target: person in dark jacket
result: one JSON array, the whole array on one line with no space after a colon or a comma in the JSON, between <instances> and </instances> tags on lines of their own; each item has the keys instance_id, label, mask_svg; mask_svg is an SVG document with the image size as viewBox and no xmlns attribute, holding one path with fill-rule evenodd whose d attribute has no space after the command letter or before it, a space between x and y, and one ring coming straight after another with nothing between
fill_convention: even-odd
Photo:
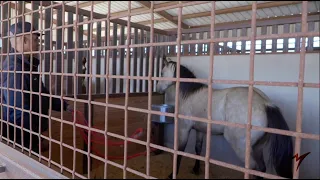
<instances>
[{"instance_id":1,"label":"person in dark jacket","mask_svg":"<svg viewBox=\"0 0 320 180\"><path fill-rule=\"evenodd\" d=\"M10 53L19 53L15 55L8 55L3 62L2 67L3 71L9 71L7 72L2 72L1 81L1 99L3 104L1 110L4 121L8 121L9 125L9 130L7 127L7 122L1 123L3 130L2 134L4 138L8 136L10 140L14 141L14 134L16 137L16 143L22 145L23 142L23 147L30 148L30 134L26 129L36 133L32 135L31 147L34 152L39 153L39 134L48 130L48 118L41 116L41 118L36 114L30 113L30 111L41 114L48 115L49 109L49 104L50 100L48 96L40 95L39 93L49 94L49 92L41 80L39 74L31 74L30 72L38 72L39 60L35 57L31 58L30 54L24 53L21 52L33 52L32 56L36 56L39 46L39 33L28 34L23 36L21 33L26 32L35 31L29 22L18 22L15 28L15 23L10 27L9 32L11 36L10 39L11 48ZM58 98L52 98L52 110L57 111L61 111L61 100ZM72 111L72 108L63 100L63 111ZM21 92L21 90L30 91L37 94L32 94L28 92ZM16 133L14 133L14 123L18 126L16 129ZM21 135L22 132L21 127L23 127L23 141ZM27 110L22 113L21 109ZM14 37L14 35L16 36L16 42ZM24 32L23 29L23 23L24 25Z\"/></svg>"}]
</instances>

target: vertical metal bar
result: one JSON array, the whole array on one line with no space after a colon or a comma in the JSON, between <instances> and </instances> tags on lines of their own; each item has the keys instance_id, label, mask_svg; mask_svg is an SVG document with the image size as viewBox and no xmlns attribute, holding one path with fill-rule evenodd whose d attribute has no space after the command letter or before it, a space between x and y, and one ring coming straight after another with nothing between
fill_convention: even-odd
<instances>
[{"instance_id":1,"label":"vertical metal bar","mask_svg":"<svg viewBox=\"0 0 320 180\"><path fill-rule=\"evenodd\" d=\"M229 47L227 45L228 42L224 42L223 51L222 55L223 54L228 54L228 51ZM224 34L224 38L228 38L228 30L224 30L223 34L224 32L223 36Z\"/></svg>"},{"instance_id":2,"label":"vertical metal bar","mask_svg":"<svg viewBox=\"0 0 320 180\"><path fill-rule=\"evenodd\" d=\"M133 76L138 76L137 71L137 63L138 65L137 61L138 62L137 60L138 56L137 58L137 53L138 49L137 48L133 48L133 74L134 72ZM134 28L134 44L138 44L138 29L136 28ZM137 87L137 81L139 80L133 80L133 92L138 92Z\"/></svg>"},{"instance_id":3,"label":"vertical metal bar","mask_svg":"<svg viewBox=\"0 0 320 180\"><path fill-rule=\"evenodd\" d=\"M82 88L80 87L79 89L79 85L78 78L75 76L78 74L82 73L81 64L82 66L82 59L81 57L79 62L79 53L77 50L79 46L79 44L75 40L75 70L73 75L73 79L75 80L73 88L74 90L73 96L74 100L74 109L77 109L76 100L78 91ZM76 125L77 113L75 113L73 119L73 151L72 176L73 180L75 178L76 164ZM77 0L76 5L76 11L75 30L75 39L78 40L79 38L79 32L80 28L78 28L79 16L78 9L79 11L79 3Z\"/></svg>"},{"instance_id":4,"label":"vertical metal bar","mask_svg":"<svg viewBox=\"0 0 320 180\"><path fill-rule=\"evenodd\" d=\"M127 52L127 56L126 77L126 84L125 103L125 115L124 132L125 138L126 138L124 142L124 165L123 178L126 179L127 177L126 169L127 165L127 159L128 149L127 145L128 131L128 105L129 93L130 87L129 89L130 84L129 82L130 68L130 47L129 47L131 43L130 38L131 40L131 28L130 24L131 18L130 14L131 12L131 1L129 1L128 4L128 12L127 29L128 27L127 34L127 47L126 45Z\"/></svg>"},{"instance_id":5,"label":"vertical metal bar","mask_svg":"<svg viewBox=\"0 0 320 180\"><path fill-rule=\"evenodd\" d=\"M297 112L296 117L297 115L296 126L296 132L302 133L302 123L303 103L303 90L305 69L305 65L306 47L305 48L306 36L302 37L302 44L300 54L299 76L298 87L298 99ZM307 21L308 1L303 1L302 4L302 29L302 33L307 33L308 30ZM295 154L300 154L301 144L301 137L296 137L295 142ZM293 176L294 180L299 178L299 169L297 169L298 162L294 160Z\"/></svg>"},{"instance_id":6,"label":"vertical metal bar","mask_svg":"<svg viewBox=\"0 0 320 180\"><path fill-rule=\"evenodd\" d=\"M160 52L161 54L160 49L162 47L158 46L156 47L155 58L154 64L155 70L155 76L153 77L159 77L160 75L159 76L160 68ZM157 42L161 42L161 38L160 34L157 34ZM153 88L154 92L156 89L156 85L157 81L155 79L153 86L154 84Z\"/></svg>"},{"instance_id":7,"label":"vertical metal bar","mask_svg":"<svg viewBox=\"0 0 320 180\"><path fill-rule=\"evenodd\" d=\"M120 75L124 75L124 64L125 50L124 48L120 48L119 52L121 53L119 54L120 60ZM120 32L120 45L125 45L125 38L124 34L125 28L122 24L120 27L121 31ZM120 80L120 93L124 92L124 82L122 78ZM127 52L127 55L131 53L129 52L131 51ZM112 35L115 36L117 36L117 34ZM128 88L127 86L126 88ZM128 34L127 35L128 37Z\"/></svg>"},{"instance_id":8,"label":"vertical metal bar","mask_svg":"<svg viewBox=\"0 0 320 180\"><path fill-rule=\"evenodd\" d=\"M170 55L174 55L175 54L176 46L177 45L171 45L170 48L169 53ZM175 41L176 37L176 35L171 35L170 37L170 41Z\"/></svg>"},{"instance_id":9,"label":"vertical metal bar","mask_svg":"<svg viewBox=\"0 0 320 180\"><path fill-rule=\"evenodd\" d=\"M88 177L91 178L91 171L92 163L90 155L91 153L91 129L93 125L93 105L91 104L92 98L92 55L93 37L93 24L91 21L90 26L88 29L90 29L90 36L89 53L89 70L89 83L88 88L89 90L88 99L89 113L88 111L89 118L88 122L89 126L88 135L88 152L87 156L88 160ZM92 0L91 2L91 10L90 19L92 22L93 18L94 7L94 3Z\"/></svg>"},{"instance_id":10,"label":"vertical metal bar","mask_svg":"<svg viewBox=\"0 0 320 180\"><path fill-rule=\"evenodd\" d=\"M262 39L261 42L261 53L266 53L266 39ZM262 26L261 29L261 35L266 35L267 33L267 26Z\"/></svg>"},{"instance_id":11,"label":"vertical metal bar","mask_svg":"<svg viewBox=\"0 0 320 180\"><path fill-rule=\"evenodd\" d=\"M45 10L45 29L49 29L51 26L51 8L49 8ZM46 63L45 62L44 72L49 72L51 64L49 63L50 61L50 54L52 53L45 53L44 55L44 59ZM45 41L44 46L45 50L50 50L50 38L51 36L50 31L45 31ZM45 75L45 86L51 89L51 84L49 84L49 76L47 75Z\"/></svg>"},{"instance_id":12,"label":"vertical metal bar","mask_svg":"<svg viewBox=\"0 0 320 180\"><path fill-rule=\"evenodd\" d=\"M75 38L79 40L75 42L78 42L78 48L83 48L84 46L84 42L83 40L84 36L84 32L83 25L79 25L77 26L78 32L78 38ZM78 61L78 65L77 67L79 75L81 73L82 75L82 60L84 56L84 52L82 51L78 51L78 58L75 60ZM77 78L77 94L81 94L83 93L82 88L82 78ZM78 15L78 22L83 22L83 15ZM83 79L85 79L84 77Z\"/></svg>"},{"instance_id":13,"label":"vertical metal bar","mask_svg":"<svg viewBox=\"0 0 320 180\"><path fill-rule=\"evenodd\" d=\"M283 47L283 52L286 53L288 52L288 39L290 38L284 38L283 44L284 42ZM288 28L290 28L290 24L284 24L283 29L284 27L283 32L285 34L289 33L290 29Z\"/></svg>"},{"instance_id":14,"label":"vertical metal bar","mask_svg":"<svg viewBox=\"0 0 320 180\"><path fill-rule=\"evenodd\" d=\"M203 43L199 43L198 48L198 55L203 55ZM199 35L199 39L202 40L203 38L203 32L200 32Z\"/></svg>"},{"instance_id":15,"label":"vertical metal bar","mask_svg":"<svg viewBox=\"0 0 320 180\"><path fill-rule=\"evenodd\" d=\"M295 43L295 52L300 52L300 48L301 44L300 45L301 39L301 37L296 37L295 40L296 38ZM297 23L296 25L295 23L295 32L298 33L296 32L301 32L301 23Z\"/></svg>"},{"instance_id":16,"label":"vertical metal bar","mask_svg":"<svg viewBox=\"0 0 320 180\"><path fill-rule=\"evenodd\" d=\"M150 138L151 132L151 113L150 115L152 100L152 84L151 86L152 80L151 81L152 75L152 70L153 50L153 46L151 46L150 49L150 57L149 54L149 47L147 47L147 58L146 58L148 66L148 81L147 85L148 89L148 108L149 114L148 112L147 127L147 140L146 147L147 151L146 166L146 174L149 178L150 174L150 148L151 136ZM154 1L151 1L150 14L151 12L151 18L150 32L151 33L147 32L147 39L150 35L150 43L153 43L154 39Z\"/></svg>"},{"instance_id":17,"label":"vertical metal bar","mask_svg":"<svg viewBox=\"0 0 320 180\"><path fill-rule=\"evenodd\" d=\"M212 110L211 112L212 106L212 84L214 65L214 43L212 42L210 44L210 61L209 65L210 71L209 69L208 86L208 106L207 111L208 121L212 121ZM205 160L205 179L209 179L210 159L210 154L211 147L210 149L211 139L211 122L207 123L206 151ZM212 1L211 6L212 6L211 13L211 25L210 29L211 39L212 40L215 38L214 32L215 24L215 14L216 6L215 1Z\"/></svg>"},{"instance_id":18,"label":"vertical metal bar","mask_svg":"<svg viewBox=\"0 0 320 180\"><path fill-rule=\"evenodd\" d=\"M196 53L195 48L195 44L190 44L190 55L194 55L193 56L196 54L195 51ZM191 36L191 38L192 40L196 40L196 33L192 33Z\"/></svg>"},{"instance_id":19,"label":"vertical metal bar","mask_svg":"<svg viewBox=\"0 0 320 180\"><path fill-rule=\"evenodd\" d=\"M22 22L23 20L23 18L24 14L23 16L24 12L23 14L25 7L25 2L23 1L18 1L18 15L21 17L18 18L18 22Z\"/></svg>"},{"instance_id":20,"label":"vertical metal bar","mask_svg":"<svg viewBox=\"0 0 320 180\"><path fill-rule=\"evenodd\" d=\"M184 55L188 55L189 53L189 47L188 49L189 45L188 44L184 44L183 46L182 44L183 54ZM182 41L189 40L189 34L187 33L182 35L182 40L184 40Z\"/></svg>"},{"instance_id":21,"label":"vertical metal bar","mask_svg":"<svg viewBox=\"0 0 320 180\"><path fill-rule=\"evenodd\" d=\"M174 149L173 168L173 179L176 179L177 169L177 161L178 141L178 123L179 117L178 119L179 109L178 111L179 103L179 99L180 79L180 74L181 54L181 49L180 51L181 43L181 39L182 31L181 27L182 17L182 7L179 7L178 10L178 20L177 39L177 44L179 48L178 52L177 53L177 60L176 75L177 79L176 83L175 100L175 107L174 120L175 118L174 127ZM181 1L179 1L179 4L181 4Z\"/></svg>"},{"instance_id":22,"label":"vertical metal bar","mask_svg":"<svg viewBox=\"0 0 320 180\"><path fill-rule=\"evenodd\" d=\"M64 29L65 23L65 5L63 1L62 4L62 25L61 23L62 29L62 34L61 39L62 39L61 59L62 59L61 66L61 70L62 74L60 78L61 82L61 89L60 98L61 102L64 102L63 101L63 96L64 80L65 64L64 57L65 57L64 53L64 49L65 27ZM61 123L60 130L60 145L60 172L63 173L63 123ZM61 111L60 116L62 120L63 118L63 111ZM63 109L63 103L62 103L61 103L61 107L59 108Z\"/></svg>"},{"instance_id":23,"label":"vertical metal bar","mask_svg":"<svg viewBox=\"0 0 320 180\"><path fill-rule=\"evenodd\" d=\"M113 49L112 56L112 66L113 66L112 70L112 74L115 75L116 75L117 63L117 49ZM117 24L115 23L113 23L113 34L112 45L115 46L117 45ZM117 79L112 79L112 92L110 93L116 93L116 86L117 88L116 83Z\"/></svg>"},{"instance_id":24,"label":"vertical metal bar","mask_svg":"<svg viewBox=\"0 0 320 180\"><path fill-rule=\"evenodd\" d=\"M244 54L245 54L246 50L246 42L244 39L241 44L241 53ZM247 36L247 28L242 28L241 31L241 36L243 37Z\"/></svg>"},{"instance_id":25,"label":"vertical metal bar","mask_svg":"<svg viewBox=\"0 0 320 180\"><path fill-rule=\"evenodd\" d=\"M210 43L207 43L207 49L205 51L206 54L209 55ZM210 32L206 32L207 34L207 39L210 39L211 37L211 36Z\"/></svg>"},{"instance_id":26,"label":"vertical metal bar","mask_svg":"<svg viewBox=\"0 0 320 180\"><path fill-rule=\"evenodd\" d=\"M110 49L107 49L106 56L106 72L105 70L106 78L106 104L110 103L109 102L109 73L110 53ZM109 46L110 44L110 23L111 5L111 1L108 1L108 6L107 21L105 26L106 40L106 45ZM105 113L105 144L109 143L108 142L108 135L107 137L108 129L108 106L106 106ZM107 169L108 151L108 146L105 146L105 162L104 175L104 179L107 179Z\"/></svg>"},{"instance_id":27,"label":"vertical metal bar","mask_svg":"<svg viewBox=\"0 0 320 180\"><path fill-rule=\"evenodd\" d=\"M237 41L233 41L235 42L232 42L232 54L236 53L237 52L236 47L236 45ZM236 38L237 36L237 29L233 29L232 32L232 37Z\"/></svg>"},{"instance_id":28,"label":"vertical metal bar","mask_svg":"<svg viewBox=\"0 0 320 180\"><path fill-rule=\"evenodd\" d=\"M61 28L61 29L57 29L57 40L56 46L57 50L61 50L56 53L56 71L57 73L61 73L62 71L61 65L64 60L62 61L63 54L62 52L64 39L58 37L62 37L62 32L63 34L62 27ZM55 90L55 94L60 95L64 93L61 90L61 86L62 80L61 82L61 77L59 78L58 79L59 75L56 75L55 85L56 84ZM57 9L57 27L61 26L62 26L62 14L62 9ZM59 92L58 90L59 88Z\"/></svg>"},{"instance_id":29,"label":"vertical metal bar","mask_svg":"<svg viewBox=\"0 0 320 180\"><path fill-rule=\"evenodd\" d=\"M149 67L149 65L150 59L149 61L150 55L150 49L152 46L151 47L147 46L146 49L146 67L145 65L146 69L145 67L146 73L146 75L150 73L148 72L152 69L147 67ZM150 40L151 34L150 36L150 31L147 31L146 39L146 43L151 43L151 38ZM145 90L148 91L149 87L149 83L150 82L146 81L145 86ZM152 19L151 20L152 22Z\"/></svg>"},{"instance_id":30,"label":"vertical metal bar","mask_svg":"<svg viewBox=\"0 0 320 180\"><path fill-rule=\"evenodd\" d=\"M216 54L220 54L223 53L219 50L221 49L219 43L215 43L217 44L214 44L214 51ZM215 31L215 32L214 35L215 33L215 38L220 38L220 31Z\"/></svg>"},{"instance_id":31,"label":"vertical metal bar","mask_svg":"<svg viewBox=\"0 0 320 180\"><path fill-rule=\"evenodd\" d=\"M101 50L97 50L96 53L96 74L99 75L101 74ZM97 30L96 34L97 33L96 37L97 43L97 47L101 47L101 32L102 28L101 26L101 22L97 22ZM96 77L96 94L100 94L101 81L99 77Z\"/></svg>"},{"instance_id":32,"label":"vertical metal bar","mask_svg":"<svg viewBox=\"0 0 320 180\"><path fill-rule=\"evenodd\" d=\"M70 51L68 51L67 56L67 74L68 72L67 81L66 87L67 85L67 90L66 94L68 95L72 94L72 84L73 86L72 80L72 76L68 75L71 74L72 73L73 67L74 52ZM73 49L73 27L69 27L67 30L67 34L68 40L67 45L67 49ZM73 14L72 12L68 12L68 24L73 24Z\"/></svg>"},{"instance_id":33,"label":"vertical metal bar","mask_svg":"<svg viewBox=\"0 0 320 180\"><path fill-rule=\"evenodd\" d=\"M164 48L164 55L168 55L168 50L169 46L167 45L165 45ZM169 36L164 36L163 42L168 42Z\"/></svg>"},{"instance_id":34,"label":"vertical metal bar","mask_svg":"<svg viewBox=\"0 0 320 180\"><path fill-rule=\"evenodd\" d=\"M1 23L2 25L2 36L8 36L9 34L9 28L8 28L10 25L9 20L8 18L10 17L9 10L9 6L8 4L2 4L2 18L3 22ZM1 49L3 54L8 52L9 43L9 39L8 37L4 38L1 37L2 41L2 47ZM5 56L7 55L3 55L3 58L7 57ZM3 3L3 1L1 2Z\"/></svg>"},{"instance_id":35,"label":"vertical metal bar","mask_svg":"<svg viewBox=\"0 0 320 180\"><path fill-rule=\"evenodd\" d=\"M139 74L142 78L144 70L144 48L146 47L141 47L140 50L140 71L139 73L141 74ZM143 44L144 42L144 35L145 31L142 29L141 28L140 39L140 43ZM142 92L143 92L143 82L147 82L144 80L140 80L140 86L139 91Z\"/></svg>"},{"instance_id":36,"label":"vertical metal bar","mask_svg":"<svg viewBox=\"0 0 320 180\"><path fill-rule=\"evenodd\" d=\"M307 47L307 51L313 51L313 43L314 37L310 36L308 38ZM311 21L312 22L308 22L308 32L313 32L315 27L315 22Z\"/></svg>"},{"instance_id":37,"label":"vertical metal bar","mask_svg":"<svg viewBox=\"0 0 320 180\"><path fill-rule=\"evenodd\" d=\"M252 109L253 89L253 85L251 84L249 85L248 102L248 118L246 130L246 142L245 161L245 169L249 169L250 164L251 144L251 135ZM252 12L251 31L251 40L250 59L250 64L249 81L252 82L254 81L254 64L255 48L256 28L256 19L257 3L255 0L252 4ZM249 179L249 173L245 172L245 179Z\"/></svg>"},{"instance_id":38,"label":"vertical metal bar","mask_svg":"<svg viewBox=\"0 0 320 180\"><path fill-rule=\"evenodd\" d=\"M272 51L273 53L277 52L277 38L273 38L272 41ZM272 28L272 34L278 34L278 25L273 25Z\"/></svg>"}]
</instances>

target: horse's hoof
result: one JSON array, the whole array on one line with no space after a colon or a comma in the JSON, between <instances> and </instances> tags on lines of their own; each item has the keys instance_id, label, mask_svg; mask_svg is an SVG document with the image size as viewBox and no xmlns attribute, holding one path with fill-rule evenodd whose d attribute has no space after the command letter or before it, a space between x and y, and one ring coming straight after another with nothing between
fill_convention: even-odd
<instances>
[{"instance_id":1,"label":"horse's hoof","mask_svg":"<svg viewBox=\"0 0 320 180\"><path fill-rule=\"evenodd\" d=\"M170 174L167 178L168 179L172 179L172 176L174 175Z\"/></svg>"},{"instance_id":2,"label":"horse's hoof","mask_svg":"<svg viewBox=\"0 0 320 180\"><path fill-rule=\"evenodd\" d=\"M200 168L193 168L192 173L196 175L199 175L200 173Z\"/></svg>"}]
</instances>

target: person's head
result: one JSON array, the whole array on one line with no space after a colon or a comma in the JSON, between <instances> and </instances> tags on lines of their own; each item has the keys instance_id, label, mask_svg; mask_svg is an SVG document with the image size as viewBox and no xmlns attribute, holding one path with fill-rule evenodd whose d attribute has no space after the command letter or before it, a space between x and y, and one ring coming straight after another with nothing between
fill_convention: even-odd
<instances>
[{"instance_id":1,"label":"person's head","mask_svg":"<svg viewBox=\"0 0 320 180\"><path fill-rule=\"evenodd\" d=\"M25 52L38 51L39 47L39 38L40 34L38 33L33 33L31 34L27 32L34 31L36 30L31 26L32 25L28 22L19 22L16 24L11 25L10 30L10 40L11 45L13 49L14 49L18 52ZM29 34L22 35L22 33L27 33ZM16 41L14 36L14 35L16 36ZM24 24L24 28L23 30L23 26Z\"/></svg>"}]
</instances>

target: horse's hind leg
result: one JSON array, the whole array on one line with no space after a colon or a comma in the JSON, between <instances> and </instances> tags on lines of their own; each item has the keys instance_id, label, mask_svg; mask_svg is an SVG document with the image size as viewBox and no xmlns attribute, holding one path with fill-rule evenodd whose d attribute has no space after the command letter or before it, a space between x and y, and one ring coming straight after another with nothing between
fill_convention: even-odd
<instances>
[{"instance_id":1,"label":"horse's hind leg","mask_svg":"<svg viewBox=\"0 0 320 180\"><path fill-rule=\"evenodd\" d=\"M196 131L196 139L195 150L197 155L199 156L201 154L203 142L204 133L200 132L201 131ZM196 160L193 170L193 173L197 175L201 174L200 173L200 161L198 160Z\"/></svg>"},{"instance_id":2,"label":"horse's hind leg","mask_svg":"<svg viewBox=\"0 0 320 180\"><path fill-rule=\"evenodd\" d=\"M178 147L178 151L184 151L186 147L188 140L189 135L191 128L179 127L178 132L178 143L179 141ZM176 175L178 175L181 161L182 156L180 155L179 154L177 158ZM170 179L172 179L173 175L173 173L172 173L167 177Z\"/></svg>"}]
</instances>

